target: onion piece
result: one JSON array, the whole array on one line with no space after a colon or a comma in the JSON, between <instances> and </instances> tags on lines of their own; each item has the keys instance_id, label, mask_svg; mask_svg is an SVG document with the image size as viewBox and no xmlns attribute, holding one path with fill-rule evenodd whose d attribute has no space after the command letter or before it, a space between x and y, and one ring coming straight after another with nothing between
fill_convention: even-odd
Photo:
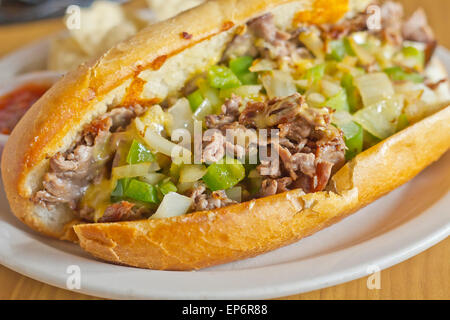
<instances>
[{"instance_id":1,"label":"onion piece","mask_svg":"<svg viewBox=\"0 0 450 320\"><path fill-rule=\"evenodd\" d=\"M160 135L156 132L149 128L145 132L144 140L151 149L166 155L172 157L173 162L182 163L189 163L191 160L191 151L166 139Z\"/></svg>"},{"instance_id":2,"label":"onion piece","mask_svg":"<svg viewBox=\"0 0 450 320\"><path fill-rule=\"evenodd\" d=\"M186 214L189 210L192 204L192 199L174 192L170 192L166 195L165 195L155 214L150 217L150 219L156 219L173 217L182 215Z\"/></svg>"},{"instance_id":3,"label":"onion piece","mask_svg":"<svg viewBox=\"0 0 450 320\"><path fill-rule=\"evenodd\" d=\"M168 108L168 113L171 114L173 119L170 128L170 133L177 129L187 129L192 135L193 131L193 120L192 115L193 117L192 111L190 107L189 101L185 98L180 98L169 110Z\"/></svg>"},{"instance_id":4,"label":"onion piece","mask_svg":"<svg viewBox=\"0 0 450 320\"><path fill-rule=\"evenodd\" d=\"M350 45L355 54L364 66L365 65L370 65L375 63L376 61L374 57L364 48L358 44L356 40L350 36L349 41Z\"/></svg>"},{"instance_id":5,"label":"onion piece","mask_svg":"<svg viewBox=\"0 0 450 320\"><path fill-rule=\"evenodd\" d=\"M112 171L112 176L114 179L129 178L141 176L144 176L152 172L156 171L160 169L159 165L155 162L150 162L152 163L142 163L136 164L117 167L113 168Z\"/></svg>"},{"instance_id":6,"label":"onion piece","mask_svg":"<svg viewBox=\"0 0 450 320\"><path fill-rule=\"evenodd\" d=\"M353 116L354 121L360 124L363 128L376 137L380 139L384 139L390 136L396 132L398 118L402 112L404 103L404 99L402 95L396 95L391 98L380 101L370 106L364 108L355 113Z\"/></svg>"},{"instance_id":7,"label":"onion piece","mask_svg":"<svg viewBox=\"0 0 450 320\"><path fill-rule=\"evenodd\" d=\"M367 107L389 98L395 94L393 86L391 81L388 76L384 73L372 73L360 76L355 78L354 82L360 93L364 106Z\"/></svg>"},{"instance_id":8,"label":"onion piece","mask_svg":"<svg viewBox=\"0 0 450 320\"><path fill-rule=\"evenodd\" d=\"M148 111L144 112L146 113L140 117L135 119L135 123L136 127L140 132L144 132L146 128L150 128L154 131L161 133L164 129L168 129L170 127L172 120L172 116L162 110L162 109L159 105L155 105L150 107Z\"/></svg>"},{"instance_id":9,"label":"onion piece","mask_svg":"<svg viewBox=\"0 0 450 320\"><path fill-rule=\"evenodd\" d=\"M340 93L340 92L342 89L342 87L338 84L332 81L325 79L323 79L320 84L321 85L322 93L328 98L334 97L335 96Z\"/></svg>"},{"instance_id":10,"label":"onion piece","mask_svg":"<svg viewBox=\"0 0 450 320\"><path fill-rule=\"evenodd\" d=\"M179 182L182 183L191 182L195 182L199 180L206 174L207 170L207 169L204 165L198 164L193 164L191 165L183 165L183 166L180 171L180 175Z\"/></svg>"},{"instance_id":11,"label":"onion piece","mask_svg":"<svg viewBox=\"0 0 450 320\"><path fill-rule=\"evenodd\" d=\"M314 54L317 59L324 60L325 56L325 47L323 42L317 33L313 32L302 32L299 36L299 40Z\"/></svg>"},{"instance_id":12,"label":"onion piece","mask_svg":"<svg viewBox=\"0 0 450 320\"><path fill-rule=\"evenodd\" d=\"M266 59L256 59L253 63L251 67L249 69L250 72L254 72L271 71L275 69L276 68L276 64L274 61Z\"/></svg>"},{"instance_id":13,"label":"onion piece","mask_svg":"<svg viewBox=\"0 0 450 320\"><path fill-rule=\"evenodd\" d=\"M225 190L225 192L228 198L235 201L239 203L242 201L242 187L238 186L236 186L229 189Z\"/></svg>"},{"instance_id":14,"label":"onion piece","mask_svg":"<svg viewBox=\"0 0 450 320\"><path fill-rule=\"evenodd\" d=\"M297 92L296 85L292 77L289 73L277 70L271 71L273 72L268 72L261 77L262 82L265 89L270 99L277 97L286 97L291 95Z\"/></svg>"},{"instance_id":15,"label":"onion piece","mask_svg":"<svg viewBox=\"0 0 450 320\"><path fill-rule=\"evenodd\" d=\"M149 184L154 185L166 178L167 176L161 173L151 173L141 176L140 177L141 180Z\"/></svg>"}]
</instances>

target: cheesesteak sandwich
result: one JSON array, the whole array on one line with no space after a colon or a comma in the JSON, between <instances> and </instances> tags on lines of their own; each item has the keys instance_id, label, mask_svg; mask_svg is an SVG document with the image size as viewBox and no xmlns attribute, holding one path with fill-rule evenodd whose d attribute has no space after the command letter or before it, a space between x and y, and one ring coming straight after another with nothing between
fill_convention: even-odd
<instances>
[{"instance_id":1,"label":"cheesesteak sandwich","mask_svg":"<svg viewBox=\"0 0 450 320\"><path fill-rule=\"evenodd\" d=\"M441 157L450 148L450 97L446 72L433 55L437 43L421 9L406 20L400 5L392 2L372 4L367 1L211 0L170 20L154 25L110 50L96 61L82 65L59 82L34 105L14 130L3 153L2 176L12 211L27 225L49 236L79 242L82 248L97 257L110 262L151 269L192 270L254 256L294 242L338 221L411 179L427 166Z\"/></svg>"}]
</instances>

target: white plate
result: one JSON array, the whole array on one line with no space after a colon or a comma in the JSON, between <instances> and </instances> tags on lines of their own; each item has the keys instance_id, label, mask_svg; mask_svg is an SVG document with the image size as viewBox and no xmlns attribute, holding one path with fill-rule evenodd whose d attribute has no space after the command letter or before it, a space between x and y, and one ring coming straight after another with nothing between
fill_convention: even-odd
<instances>
[{"instance_id":1,"label":"white plate","mask_svg":"<svg viewBox=\"0 0 450 320\"><path fill-rule=\"evenodd\" d=\"M113 298L166 299L254 299L279 297L319 289L366 276L376 268L384 269L411 257L439 242L450 235L450 153L447 153L442 159L425 170L413 180L344 220L297 243L257 257L196 272L182 272L152 271L114 265L95 260L75 245L42 237L19 222L10 212L4 193L0 193L0 263L13 270L35 279L64 289L69 276L68 271L74 272L69 266L78 266L81 273L81 288L79 292L101 297ZM450 54L442 48L437 52L450 70Z\"/></svg>"}]
</instances>

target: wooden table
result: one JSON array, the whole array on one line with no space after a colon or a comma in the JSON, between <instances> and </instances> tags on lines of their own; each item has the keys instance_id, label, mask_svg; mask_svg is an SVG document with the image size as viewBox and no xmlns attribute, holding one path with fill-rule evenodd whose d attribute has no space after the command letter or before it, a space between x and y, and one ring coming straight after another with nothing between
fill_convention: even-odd
<instances>
[{"instance_id":1,"label":"wooden table","mask_svg":"<svg viewBox=\"0 0 450 320\"><path fill-rule=\"evenodd\" d=\"M406 261L381 272L381 290L369 290L366 284L368 278L364 278L328 288L307 293L286 297L286 299L450 299L450 239L448 238L424 252ZM96 299L89 296L53 287L21 275L0 265L0 299ZM57 19L26 24L0 27L0 55L7 53L29 42L54 32L62 28L62 23ZM421 0L402 0L408 12L420 5L425 6L432 25L439 39L441 44L450 48L450 33L447 28L450 24L448 14L450 10L450 0L430 0L425 2Z\"/></svg>"}]
</instances>

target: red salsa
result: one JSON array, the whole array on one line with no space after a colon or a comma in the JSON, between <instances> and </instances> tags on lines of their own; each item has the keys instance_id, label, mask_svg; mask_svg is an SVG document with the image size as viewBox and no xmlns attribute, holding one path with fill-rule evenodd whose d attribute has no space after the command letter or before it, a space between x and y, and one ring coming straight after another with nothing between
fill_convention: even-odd
<instances>
[{"instance_id":1,"label":"red salsa","mask_svg":"<svg viewBox=\"0 0 450 320\"><path fill-rule=\"evenodd\" d=\"M0 133L6 134L10 134L13 129L20 119L33 104L50 88L51 84L45 83L26 83L5 95L0 98Z\"/></svg>"}]
</instances>

